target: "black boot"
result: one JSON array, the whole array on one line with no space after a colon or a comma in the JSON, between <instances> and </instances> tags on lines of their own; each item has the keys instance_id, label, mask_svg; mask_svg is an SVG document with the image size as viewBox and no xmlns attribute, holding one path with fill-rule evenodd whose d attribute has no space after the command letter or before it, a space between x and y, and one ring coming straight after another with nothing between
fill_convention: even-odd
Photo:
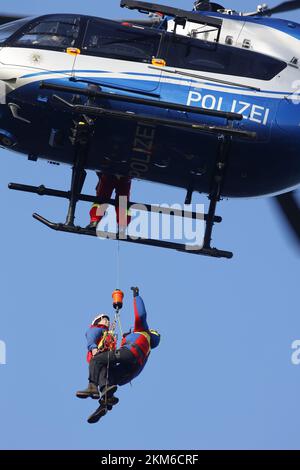
<instances>
[{"instance_id":1,"label":"black boot","mask_svg":"<svg viewBox=\"0 0 300 470\"><path fill-rule=\"evenodd\" d=\"M106 406L107 406L109 410L109 407L112 407L119 403L119 398L115 397L116 396L107 397L103 396L99 402L101 405Z\"/></svg>"},{"instance_id":2,"label":"black boot","mask_svg":"<svg viewBox=\"0 0 300 470\"><path fill-rule=\"evenodd\" d=\"M101 390L101 401L102 399L107 401L107 399L111 398L117 390L118 387L116 385L113 385L109 386L103 387L105 388Z\"/></svg>"},{"instance_id":3,"label":"black boot","mask_svg":"<svg viewBox=\"0 0 300 470\"><path fill-rule=\"evenodd\" d=\"M87 230L96 230L97 226L99 222L97 221L93 222L92 222L88 225L86 227Z\"/></svg>"},{"instance_id":4,"label":"black boot","mask_svg":"<svg viewBox=\"0 0 300 470\"><path fill-rule=\"evenodd\" d=\"M90 397L94 399L99 399L100 397L99 390L98 392L98 387L94 384L90 382L87 388L87 389L80 391L76 392L76 397L84 399Z\"/></svg>"},{"instance_id":5,"label":"black boot","mask_svg":"<svg viewBox=\"0 0 300 470\"><path fill-rule=\"evenodd\" d=\"M133 292L133 296L135 297L139 295L139 288L137 287L131 287L131 289Z\"/></svg>"},{"instance_id":6,"label":"black boot","mask_svg":"<svg viewBox=\"0 0 300 470\"><path fill-rule=\"evenodd\" d=\"M101 404L100 405L95 412L90 415L87 421L89 424L93 424L98 422L107 412L111 407L109 408L108 407Z\"/></svg>"}]
</instances>

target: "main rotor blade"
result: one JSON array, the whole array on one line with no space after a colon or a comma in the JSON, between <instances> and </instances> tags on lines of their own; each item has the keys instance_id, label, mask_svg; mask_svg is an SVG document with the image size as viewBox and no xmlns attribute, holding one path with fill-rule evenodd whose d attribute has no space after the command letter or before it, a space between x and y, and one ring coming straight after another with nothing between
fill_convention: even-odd
<instances>
[{"instance_id":1,"label":"main rotor blade","mask_svg":"<svg viewBox=\"0 0 300 470\"><path fill-rule=\"evenodd\" d=\"M295 0L293 1L287 1L280 4L272 8L268 8L265 10L260 11L255 13L253 13L248 16L270 16L274 14L287 12L295 10L300 8L300 1Z\"/></svg>"},{"instance_id":2,"label":"main rotor blade","mask_svg":"<svg viewBox=\"0 0 300 470\"><path fill-rule=\"evenodd\" d=\"M14 21L24 18L26 17L24 16L11 15L5 14L1 15L0 13L0 25L1 25Z\"/></svg>"},{"instance_id":3,"label":"main rotor blade","mask_svg":"<svg viewBox=\"0 0 300 470\"><path fill-rule=\"evenodd\" d=\"M280 195L275 197L277 203L285 219L296 238L298 242L300 248L300 205L296 197L296 190L288 193Z\"/></svg>"}]
</instances>

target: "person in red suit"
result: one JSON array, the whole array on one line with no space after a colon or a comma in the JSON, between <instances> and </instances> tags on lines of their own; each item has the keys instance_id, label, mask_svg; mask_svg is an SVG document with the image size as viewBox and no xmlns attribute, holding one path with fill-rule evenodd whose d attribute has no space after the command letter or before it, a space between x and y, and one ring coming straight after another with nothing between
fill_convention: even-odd
<instances>
[{"instance_id":1,"label":"person in red suit","mask_svg":"<svg viewBox=\"0 0 300 470\"><path fill-rule=\"evenodd\" d=\"M97 173L99 181L96 187L96 195L105 202L110 199L114 190L115 190L115 206L117 222L119 230L127 227L131 219L128 210L121 210L119 206L119 197L126 197L128 203L130 198L131 180L129 177ZM86 227L89 229L96 229L104 214L100 209L101 205L98 203L94 203L90 211L90 224Z\"/></svg>"}]
</instances>

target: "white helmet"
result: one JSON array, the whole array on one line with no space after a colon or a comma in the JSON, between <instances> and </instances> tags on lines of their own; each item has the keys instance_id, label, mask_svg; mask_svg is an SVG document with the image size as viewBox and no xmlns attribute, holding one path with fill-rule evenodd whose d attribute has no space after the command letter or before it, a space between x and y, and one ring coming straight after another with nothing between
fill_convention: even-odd
<instances>
[{"instance_id":1,"label":"white helmet","mask_svg":"<svg viewBox=\"0 0 300 470\"><path fill-rule=\"evenodd\" d=\"M100 324L102 319L105 318L109 321L110 321L110 319L108 315L104 313L102 314L100 314L95 317L92 323L93 326L98 326L96 325Z\"/></svg>"}]
</instances>

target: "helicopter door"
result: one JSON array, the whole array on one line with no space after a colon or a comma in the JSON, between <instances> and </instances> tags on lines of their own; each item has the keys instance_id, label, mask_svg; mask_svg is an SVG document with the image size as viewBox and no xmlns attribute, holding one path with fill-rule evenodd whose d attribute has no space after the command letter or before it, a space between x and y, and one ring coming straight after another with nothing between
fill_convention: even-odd
<instances>
[{"instance_id":1,"label":"helicopter door","mask_svg":"<svg viewBox=\"0 0 300 470\"><path fill-rule=\"evenodd\" d=\"M188 39L182 36L168 33L165 33L162 48L162 55L165 59L166 65L163 69L163 75L161 89L161 97L162 101L186 105L188 98L191 85L191 76L181 74L180 68L182 64L178 56L186 55L185 43L189 41ZM172 119L180 117L182 119L189 117L186 112L168 110L168 117Z\"/></svg>"},{"instance_id":2,"label":"helicopter door","mask_svg":"<svg viewBox=\"0 0 300 470\"><path fill-rule=\"evenodd\" d=\"M17 79L24 78L32 81L51 78L57 78L57 76L71 76L74 63L74 48L76 48L80 30L80 17L72 15L50 15L45 17L29 22L27 27L23 27L20 34L13 37L12 41L0 51L0 62L6 66L7 74L11 73L10 79L16 78Z\"/></svg>"},{"instance_id":3,"label":"helicopter door","mask_svg":"<svg viewBox=\"0 0 300 470\"><path fill-rule=\"evenodd\" d=\"M159 91L161 75L161 70L153 70L149 65L158 54L161 40L162 33L146 28L136 27L132 25L102 20L91 19L88 23L81 50L81 54L77 56L75 70L76 78L95 83L108 88L119 92L127 91L156 98L159 98Z\"/></svg>"},{"instance_id":4,"label":"helicopter door","mask_svg":"<svg viewBox=\"0 0 300 470\"><path fill-rule=\"evenodd\" d=\"M256 131L259 139L263 141L269 139L271 126L274 116L274 107L273 100L268 99L261 89L278 76L286 64L274 58L256 52L186 37L167 34L169 36L166 56L167 66L164 70L165 71L161 94L163 100L177 102L181 104L219 111L240 113L244 116L243 121L234 125L250 130ZM204 116L196 118L207 123L217 123L217 118ZM191 113L187 119L196 119Z\"/></svg>"}]
</instances>

